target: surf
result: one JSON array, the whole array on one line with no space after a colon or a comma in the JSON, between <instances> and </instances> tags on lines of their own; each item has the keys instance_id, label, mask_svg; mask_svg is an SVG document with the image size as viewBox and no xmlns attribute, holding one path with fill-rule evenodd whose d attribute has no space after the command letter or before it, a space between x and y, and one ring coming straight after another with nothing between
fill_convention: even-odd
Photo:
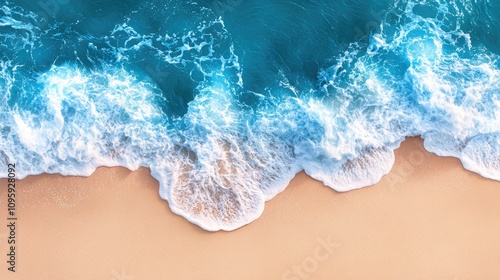
<instances>
[{"instance_id":1,"label":"surf","mask_svg":"<svg viewBox=\"0 0 500 280\"><path fill-rule=\"evenodd\" d=\"M494 180L500 180L500 67L497 35L500 7L490 1L403 0L387 1L250 1L148 2L148 6L123 5L115 1L77 1L71 13L54 12L49 18L31 1L8 1L0 10L0 171L3 178L8 163L17 162L19 178L42 173L88 176L100 166L123 166L134 170L144 165L160 183L160 194L174 212L207 230L233 230L258 219L264 208L264 203L283 191L295 174L302 171L337 191L347 191L375 184L393 167L395 150L407 136L422 136L426 150L440 155L458 157L467 169ZM65 3L60 2L57 11L63 11ZM103 10L114 10L111 15L102 14Z\"/></svg>"}]
</instances>

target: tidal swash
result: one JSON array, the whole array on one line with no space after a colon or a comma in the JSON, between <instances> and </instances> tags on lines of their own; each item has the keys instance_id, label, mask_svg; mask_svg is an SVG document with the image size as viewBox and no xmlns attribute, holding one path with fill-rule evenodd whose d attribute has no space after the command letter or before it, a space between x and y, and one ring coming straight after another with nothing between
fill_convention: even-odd
<instances>
[{"instance_id":1,"label":"tidal swash","mask_svg":"<svg viewBox=\"0 0 500 280\"><path fill-rule=\"evenodd\" d=\"M89 176L98 166L148 167L160 184L160 193L173 211L207 230L233 230L254 220L262 213L265 202L284 190L294 175L302 170L337 191L346 191L372 185L390 170L394 162L394 151L405 137L420 135L425 139L425 149L438 155L459 157L465 168L495 180L500 180L500 0L219 0L215 1L49 0L38 1L10 0L0 6L0 177L6 177L7 163L16 162L19 177L43 173Z\"/></svg>"}]
</instances>

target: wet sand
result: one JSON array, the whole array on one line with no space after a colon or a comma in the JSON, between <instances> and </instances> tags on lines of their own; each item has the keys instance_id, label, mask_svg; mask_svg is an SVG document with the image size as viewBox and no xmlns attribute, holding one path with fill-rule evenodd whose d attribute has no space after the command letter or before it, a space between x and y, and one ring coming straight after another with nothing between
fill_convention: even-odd
<instances>
[{"instance_id":1,"label":"wet sand","mask_svg":"<svg viewBox=\"0 0 500 280\"><path fill-rule=\"evenodd\" d=\"M374 186L345 193L338 193L300 172L285 191L267 203L263 215L251 224L232 232L207 232L170 212L167 202L158 197L158 183L145 167L133 172L123 168L100 168L89 178L54 175L32 176L17 182L16 237L16 273L7 271L7 232L6 180L0 180L0 279L111 279L115 280L148 279L467 279L494 279L500 277L500 184L464 170L458 159L439 157L424 151L421 138L410 138L396 152L396 163L392 171Z\"/></svg>"}]
</instances>

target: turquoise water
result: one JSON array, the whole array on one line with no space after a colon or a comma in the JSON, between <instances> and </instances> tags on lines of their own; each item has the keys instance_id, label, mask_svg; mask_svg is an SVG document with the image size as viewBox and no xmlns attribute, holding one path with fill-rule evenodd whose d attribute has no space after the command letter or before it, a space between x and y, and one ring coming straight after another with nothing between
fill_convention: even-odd
<instances>
[{"instance_id":1,"label":"turquoise water","mask_svg":"<svg viewBox=\"0 0 500 280\"><path fill-rule=\"evenodd\" d=\"M15 161L19 177L46 172L89 176L98 166L148 167L160 184L160 193L175 213L208 230L233 230L254 220L263 212L264 202L282 191L297 172L303 171L337 191L346 191L372 185L392 168L395 150L406 136L422 135L426 149L439 155L458 157L466 168L488 178L500 181L500 2L484 0L457 1L445 0L366 1L357 0L261 1L257 0L177 1L46 0L38 1L13 0L2 3L0 12L0 176L5 177L8 163Z\"/></svg>"}]
</instances>

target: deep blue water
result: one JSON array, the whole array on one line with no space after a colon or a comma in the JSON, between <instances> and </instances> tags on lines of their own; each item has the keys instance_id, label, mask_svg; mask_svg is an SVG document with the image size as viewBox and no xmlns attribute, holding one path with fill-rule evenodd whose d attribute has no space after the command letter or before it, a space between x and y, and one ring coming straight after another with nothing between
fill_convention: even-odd
<instances>
[{"instance_id":1,"label":"deep blue water","mask_svg":"<svg viewBox=\"0 0 500 280\"><path fill-rule=\"evenodd\" d=\"M303 0L134 1L130 0L10 0L0 5L0 175L6 177L7 163L16 162L19 177L46 172L73 175L89 175L99 166L149 167L160 184L160 195L168 201L172 210L208 230L231 230L253 221L261 214L265 202L283 190L296 173L303 170L337 191L346 191L374 184L391 169L394 161L393 151L406 136L422 135L426 149L439 155L459 157L465 168L492 179L500 180L500 2L492 0Z\"/></svg>"}]
</instances>

